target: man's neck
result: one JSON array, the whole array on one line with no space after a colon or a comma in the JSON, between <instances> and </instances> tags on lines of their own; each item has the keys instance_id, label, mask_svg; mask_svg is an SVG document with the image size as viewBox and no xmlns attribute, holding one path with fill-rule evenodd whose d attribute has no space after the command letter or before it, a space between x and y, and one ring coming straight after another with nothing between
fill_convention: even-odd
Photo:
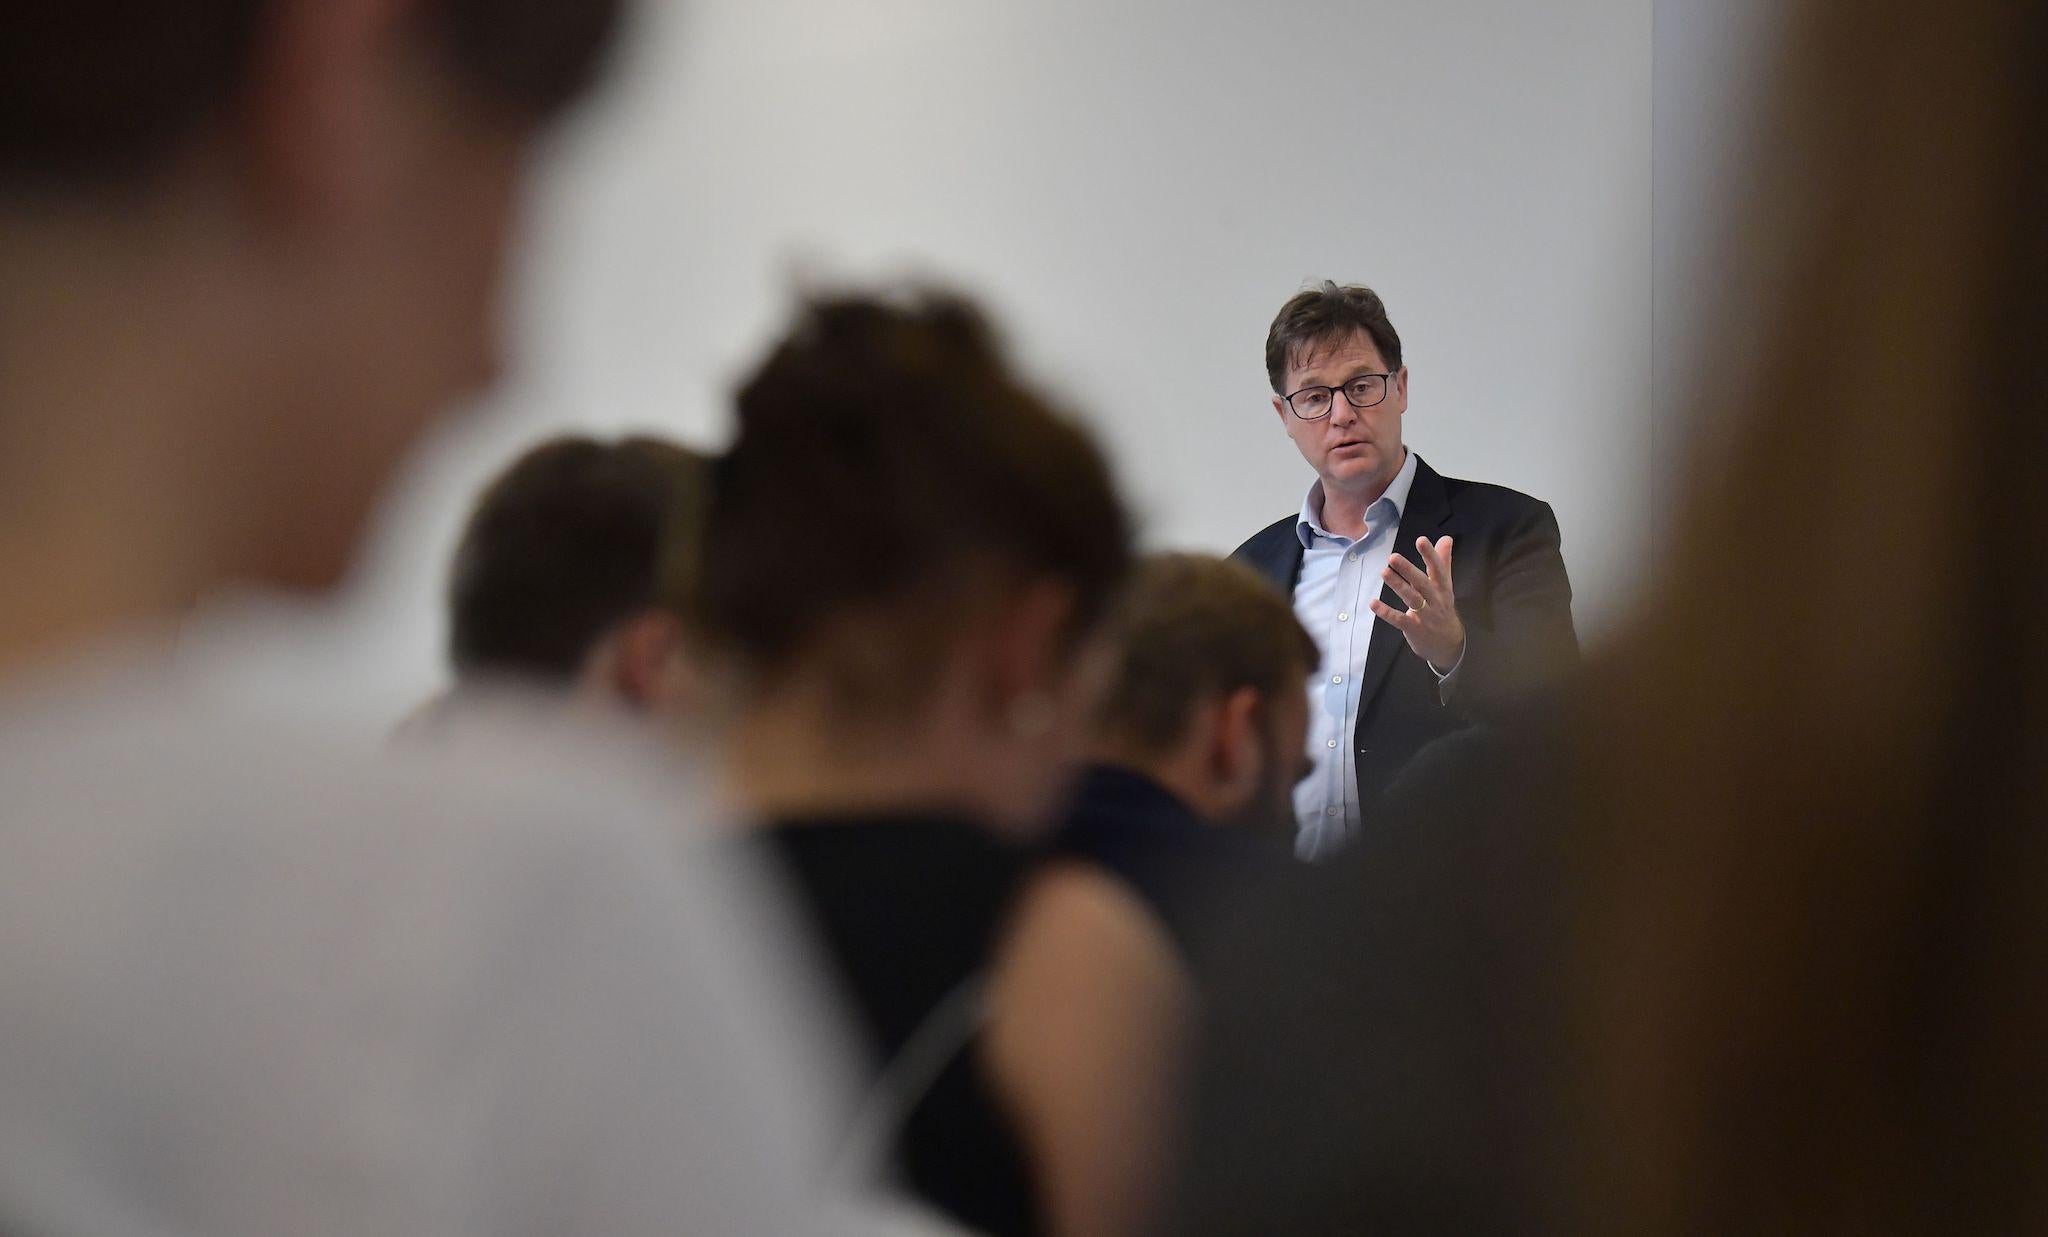
<instances>
[{"instance_id":1,"label":"man's neck","mask_svg":"<svg viewBox=\"0 0 2048 1237\"><path fill-rule=\"evenodd\" d=\"M1333 534L1355 540L1363 537L1367 532L1366 514L1385 495L1406 464L1408 456L1405 448L1393 471L1362 486L1342 489L1333 486L1326 480L1322 481L1322 526Z\"/></svg>"},{"instance_id":2,"label":"man's neck","mask_svg":"<svg viewBox=\"0 0 2048 1237\"><path fill-rule=\"evenodd\" d=\"M732 794L754 820L926 811L988 816L997 810L978 787L972 757L956 739L957 727L915 724L898 731L855 730L836 720L814 695L797 693L763 701L747 709L727 731L727 770Z\"/></svg>"},{"instance_id":3,"label":"man's neck","mask_svg":"<svg viewBox=\"0 0 2048 1237\"><path fill-rule=\"evenodd\" d=\"M22 670L108 636L167 621L187 608L204 573L180 556L182 548L150 534L150 524L96 517L94 513L77 510L15 522L11 516L0 538L0 580L12 581L0 606L0 683ZM88 488L82 493L96 497L103 491Z\"/></svg>"},{"instance_id":4,"label":"man's neck","mask_svg":"<svg viewBox=\"0 0 2048 1237\"><path fill-rule=\"evenodd\" d=\"M24 258L0 292L0 582L0 675L112 632L168 620L228 574L235 542L247 534L230 509L222 434L222 410L245 405L258 385L239 372L240 356L204 327L205 311L165 288L153 299L86 257L67 264L49 253L26 257L29 235L17 231L0 244L0 259Z\"/></svg>"},{"instance_id":5,"label":"man's neck","mask_svg":"<svg viewBox=\"0 0 2048 1237\"><path fill-rule=\"evenodd\" d=\"M1159 754L1143 752L1130 745L1110 740L1101 740L1095 745L1088 756L1091 764L1118 768L1138 775L1156 784L1199 818L1207 820L1210 812L1206 783L1192 767L1192 760L1180 753Z\"/></svg>"}]
</instances>

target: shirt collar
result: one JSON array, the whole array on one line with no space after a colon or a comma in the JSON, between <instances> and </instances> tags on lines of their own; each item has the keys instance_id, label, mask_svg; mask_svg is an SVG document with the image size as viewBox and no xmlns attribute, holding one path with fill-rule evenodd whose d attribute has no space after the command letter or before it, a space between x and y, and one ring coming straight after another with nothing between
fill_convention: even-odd
<instances>
[{"instance_id":1,"label":"shirt collar","mask_svg":"<svg viewBox=\"0 0 2048 1237\"><path fill-rule=\"evenodd\" d=\"M1372 513L1391 504L1395 526L1403 516L1417 471L1418 458L1414 451L1404 447L1404 463L1384 493L1368 510L1368 523L1372 523ZM1297 535L1304 548L1311 548L1316 537L1342 540L1323 526L1324 488L1319 477L1308 489L1297 523Z\"/></svg>"}]
</instances>

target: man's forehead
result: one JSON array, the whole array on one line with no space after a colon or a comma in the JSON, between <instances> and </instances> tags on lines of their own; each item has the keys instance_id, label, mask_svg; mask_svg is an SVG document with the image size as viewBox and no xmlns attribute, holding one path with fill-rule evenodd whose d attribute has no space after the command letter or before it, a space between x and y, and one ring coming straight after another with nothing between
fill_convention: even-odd
<instances>
[{"instance_id":1,"label":"man's forehead","mask_svg":"<svg viewBox=\"0 0 2048 1237\"><path fill-rule=\"evenodd\" d=\"M1311 340L1296 346L1290 355L1290 373L1299 376L1313 376L1324 370L1347 369L1361 367L1383 371L1384 362L1369 334L1361 330L1346 334Z\"/></svg>"}]
</instances>

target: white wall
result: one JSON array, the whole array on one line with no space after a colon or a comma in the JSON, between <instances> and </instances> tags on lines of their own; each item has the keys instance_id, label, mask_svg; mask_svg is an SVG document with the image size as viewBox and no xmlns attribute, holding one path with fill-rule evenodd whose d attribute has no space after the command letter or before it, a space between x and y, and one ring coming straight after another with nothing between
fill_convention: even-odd
<instances>
[{"instance_id":1,"label":"white wall","mask_svg":"<svg viewBox=\"0 0 2048 1237\"><path fill-rule=\"evenodd\" d=\"M1523 487L1556 505L1585 630L1598 634L1615 614L1646 551L1653 478L1650 401L1650 6L1648 0L1278 0L1190 5L1147 0L701 0L647 17L621 90L566 141L540 210L516 324L522 367L485 412L443 432L399 485L351 606L306 655L251 657L252 676L292 675L366 720L382 722L439 681L439 575L463 507L481 479L533 438L556 427L652 428L716 443L726 434L722 395L786 312L793 275L936 274L986 295L1039 375L1072 398L1110 445L1154 544L1222 550L1297 505L1310 475L1272 419L1260 356L1271 313L1307 279L1370 281L1387 299L1413 374L1407 439L1443 472ZM830 553L828 512L816 543L791 554Z\"/></svg>"},{"instance_id":2,"label":"white wall","mask_svg":"<svg viewBox=\"0 0 2048 1237\"><path fill-rule=\"evenodd\" d=\"M1730 264L1766 91L1776 69L1782 6L1767 0L1658 0L1654 22L1653 193L1653 391L1654 485L1660 511L1682 500L1688 460L1717 383L1737 358L1707 355L1707 349L1727 342L1714 336L1731 325L1722 319L1725 298L1756 294L1768 275L1755 269L1761 255L1744 253L1748 279L1738 294L1722 276Z\"/></svg>"}]
</instances>

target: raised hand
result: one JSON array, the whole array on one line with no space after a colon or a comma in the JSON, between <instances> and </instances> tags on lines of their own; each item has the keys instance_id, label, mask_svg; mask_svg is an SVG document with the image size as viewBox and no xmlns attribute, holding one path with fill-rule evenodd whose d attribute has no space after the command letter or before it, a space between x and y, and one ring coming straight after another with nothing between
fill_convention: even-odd
<instances>
[{"instance_id":1,"label":"raised hand","mask_svg":"<svg viewBox=\"0 0 2048 1237\"><path fill-rule=\"evenodd\" d=\"M1466 634L1456 608L1452 567L1453 541L1448 536L1433 544L1424 536L1416 541L1427 571L1398 553L1391 555L1382 577L1408 608L1404 611L1394 609L1376 598L1369 603L1373 614L1401 631L1410 647L1441 673L1454 669L1464 653Z\"/></svg>"}]
</instances>

